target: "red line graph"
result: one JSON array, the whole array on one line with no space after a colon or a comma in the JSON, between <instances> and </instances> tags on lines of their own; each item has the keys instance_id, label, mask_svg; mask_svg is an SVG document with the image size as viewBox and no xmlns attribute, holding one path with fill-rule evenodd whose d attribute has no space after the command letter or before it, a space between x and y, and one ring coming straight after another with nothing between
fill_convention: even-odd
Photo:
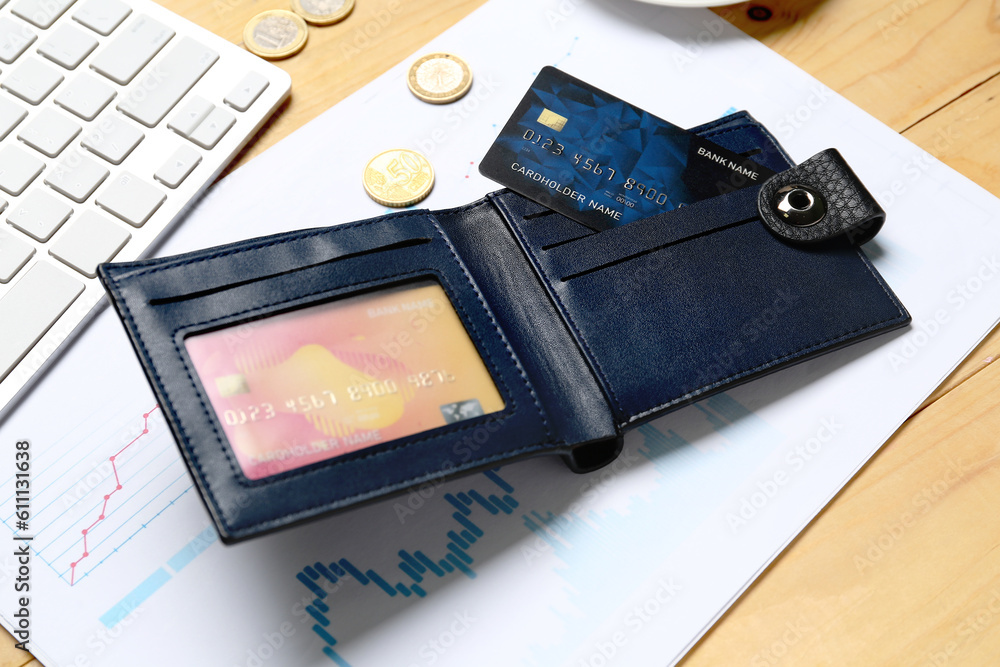
<instances>
[{"instance_id":1,"label":"red line graph","mask_svg":"<svg viewBox=\"0 0 1000 667\"><path fill-rule=\"evenodd\" d=\"M88 533L106 518L106 510L112 496L123 488L117 469L117 458L150 431L148 429L149 417L160 407L156 404L152 409L143 415L144 422L142 432L125 445L109 458L115 478L115 488L103 497L103 504L99 516L88 526L82 529L83 541L83 551L81 556L75 561L70 564L71 572L71 587L75 582L75 569L78 564L90 555L87 543Z\"/></svg>"}]
</instances>

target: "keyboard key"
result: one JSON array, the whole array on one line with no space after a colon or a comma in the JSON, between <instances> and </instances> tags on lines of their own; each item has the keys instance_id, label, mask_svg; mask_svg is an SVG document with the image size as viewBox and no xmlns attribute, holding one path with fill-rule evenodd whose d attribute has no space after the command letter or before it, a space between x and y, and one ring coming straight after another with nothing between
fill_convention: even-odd
<instances>
[{"instance_id":1,"label":"keyboard key","mask_svg":"<svg viewBox=\"0 0 1000 667\"><path fill-rule=\"evenodd\" d=\"M89 121L94 119L116 95L115 89L104 81L86 73L81 73L74 79L61 88L54 99L55 103L83 119Z\"/></svg>"},{"instance_id":2,"label":"keyboard key","mask_svg":"<svg viewBox=\"0 0 1000 667\"><path fill-rule=\"evenodd\" d=\"M195 143L205 149L212 149L235 123L236 119L232 114L221 108L215 108L188 138Z\"/></svg>"},{"instance_id":3,"label":"keyboard key","mask_svg":"<svg viewBox=\"0 0 1000 667\"><path fill-rule=\"evenodd\" d=\"M11 64L37 39L37 35L21 22L15 21L7 17L1 17L0 22L0 62Z\"/></svg>"},{"instance_id":4,"label":"keyboard key","mask_svg":"<svg viewBox=\"0 0 1000 667\"><path fill-rule=\"evenodd\" d=\"M109 171L96 161L74 152L68 156L52 170L44 180L45 184L78 203L83 203L109 175Z\"/></svg>"},{"instance_id":5,"label":"keyboard key","mask_svg":"<svg viewBox=\"0 0 1000 667\"><path fill-rule=\"evenodd\" d=\"M44 162L22 148L12 145L8 145L0 149L0 189L14 196L18 196L41 172L45 166Z\"/></svg>"},{"instance_id":6,"label":"keyboard key","mask_svg":"<svg viewBox=\"0 0 1000 667\"><path fill-rule=\"evenodd\" d=\"M123 85L128 84L135 76L163 47L175 35L174 31L160 23L144 15L140 15L105 47L97 55L91 63L92 68L117 83Z\"/></svg>"},{"instance_id":7,"label":"keyboard key","mask_svg":"<svg viewBox=\"0 0 1000 667\"><path fill-rule=\"evenodd\" d=\"M0 139L2 139L27 116L27 111L16 103L12 101L5 96L0 96Z\"/></svg>"},{"instance_id":8,"label":"keyboard key","mask_svg":"<svg viewBox=\"0 0 1000 667\"><path fill-rule=\"evenodd\" d=\"M22 0L11 7L11 13L29 22L39 28L46 29L52 26L55 22L75 0Z\"/></svg>"},{"instance_id":9,"label":"keyboard key","mask_svg":"<svg viewBox=\"0 0 1000 667\"><path fill-rule=\"evenodd\" d=\"M187 139L198 126L208 115L215 108L212 103L199 96L193 96L181 109L168 124L168 127Z\"/></svg>"},{"instance_id":10,"label":"keyboard key","mask_svg":"<svg viewBox=\"0 0 1000 667\"><path fill-rule=\"evenodd\" d=\"M50 108L46 108L41 111L26 125L22 128L18 135L18 139L38 150L48 157L56 157L82 130L81 126L71 120L61 113Z\"/></svg>"},{"instance_id":11,"label":"keyboard key","mask_svg":"<svg viewBox=\"0 0 1000 667\"><path fill-rule=\"evenodd\" d=\"M122 172L97 198L95 203L133 226L138 227L142 226L166 199L166 195L152 185L127 172Z\"/></svg>"},{"instance_id":12,"label":"keyboard key","mask_svg":"<svg viewBox=\"0 0 1000 667\"><path fill-rule=\"evenodd\" d=\"M155 69L134 85L132 90L135 94L125 94L117 108L122 112L148 127L152 127L159 123L165 116L208 70L218 59L218 53L185 36L158 63Z\"/></svg>"},{"instance_id":13,"label":"keyboard key","mask_svg":"<svg viewBox=\"0 0 1000 667\"><path fill-rule=\"evenodd\" d=\"M59 71L35 58L31 57L21 61L0 86L32 105L37 105L44 99L63 81L64 77Z\"/></svg>"},{"instance_id":14,"label":"keyboard key","mask_svg":"<svg viewBox=\"0 0 1000 667\"><path fill-rule=\"evenodd\" d=\"M236 87L234 87L224 99L224 103L241 112L245 112L268 86L269 82L264 76L256 72L248 72Z\"/></svg>"},{"instance_id":15,"label":"keyboard key","mask_svg":"<svg viewBox=\"0 0 1000 667\"><path fill-rule=\"evenodd\" d=\"M82 142L84 147L113 164L120 164L125 158L144 138L144 133L131 123L111 112L96 124L88 132Z\"/></svg>"},{"instance_id":16,"label":"keyboard key","mask_svg":"<svg viewBox=\"0 0 1000 667\"><path fill-rule=\"evenodd\" d=\"M0 283L7 284L32 256L35 251L34 247L22 239L4 231L0 231Z\"/></svg>"},{"instance_id":17,"label":"keyboard key","mask_svg":"<svg viewBox=\"0 0 1000 667\"><path fill-rule=\"evenodd\" d=\"M187 145L182 145L175 152L154 174L154 178L170 188L177 188L202 160L201 153Z\"/></svg>"},{"instance_id":18,"label":"keyboard key","mask_svg":"<svg viewBox=\"0 0 1000 667\"><path fill-rule=\"evenodd\" d=\"M63 202L44 191L35 189L8 211L7 220L13 226L37 240L43 242L47 241L66 221L74 210Z\"/></svg>"},{"instance_id":19,"label":"keyboard key","mask_svg":"<svg viewBox=\"0 0 1000 667\"><path fill-rule=\"evenodd\" d=\"M6 324L0 328L0 380L7 376L14 367L85 289L83 283L71 277L45 260L39 260L11 288L0 300L0 321Z\"/></svg>"},{"instance_id":20,"label":"keyboard key","mask_svg":"<svg viewBox=\"0 0 1000 667\"><path fill-rule=\"evenodd\" d=\"M73 19L102 35L107 36L125 20L132 10L129 6L118 0L88 0L72 15Z\"/></svg>"},{"instance_id":21,"label":"keyboard key","mask_svg":"<svg viewBox=\"0 0 1000 667\"><path fill-rule=\"evenodd\" d=\"M112 259L131 238L131 234L117 224L91 211L87 211L71 224L49 250L50 254L88 278L95 278L97 266Z\"/></svg>"},{"instance_id":22,"label":"keyboard key","mask_svg":"<svg viewBox=\"0 0 1000 667\"><path fill-rule=\"evenodd\" d=\"M75 69L98 45L97 39L72 25L63 24L54 31L39 47L39 53L67 69Z\"/></svg>"},{"instance_id":23,"label":"keyboard key","mask_svg":"<svg viewBox=\"0 0 1000 667\"><path fill-rule=\"evenodd\" d=\"M21 0L12 6L11 12L17 16L31 23L39 28L48 29L58 19L75 0Z\"/></svg>"}]
</instances>

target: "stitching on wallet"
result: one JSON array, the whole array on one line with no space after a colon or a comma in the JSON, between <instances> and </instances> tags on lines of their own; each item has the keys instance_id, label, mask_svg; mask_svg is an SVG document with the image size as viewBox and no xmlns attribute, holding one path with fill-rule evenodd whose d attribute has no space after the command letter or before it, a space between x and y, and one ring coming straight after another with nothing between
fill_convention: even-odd
<instances>
[{"instance_id":1,"label":"stitching on wallet","mask_svg":"<svg viewBox=\"0 0 1000 667\"><path fill-rule=\"evenodd\" d=\"M600 379L606 388L615 408L621 413L625 412L622 408L618 399L599 361L592 351L586 339L577 326L572 316L555 289L548 289L550 293L564 315L566 321L580 342L586 353L593 362L594 367ZM527 251L536 268L544 274L547 282L550 277L543 267L527 240L521 233L517 225L511 222L510 226L521 242L522 247ZM502 200L496 199L496 203L512 222L516 217Z\"/></svg>"},{"instance_id":2,"label":"stitching on wallet","mask_svg":"<svg viewBox=\"0 0 1000 667\"><path fill-rule=\"evenodd\" d=\"M857 334L875 330L902 317L902 311L898 316L840 334L822 341L808 345L795 351L752 368L741 371L661 404L634 414L623 424L628 424L657 412L662 409L693 398L729 382L782 363L802 354L820 349L829 344L845 340Z\"/></svg>"},{"instance_id":3,"label":"stitching on wallet","mask_svg":"<svg viewBox=\"0 0 1000 667\"><path fill-rule=\"evenodd\" d=\"M244 475L223 441L223 437L215 427L211 409L205 402L195 383L193 375L177 342L177 335L180 329L176 329L170 333L176 354L181 360L190 383L198 396L199 403L215 434L216 440L223 452L238 483L245 487L262 487L274 482L283 481L312 474L353 461L377 457L407 446L426 441L439 436L427 436L356 456L345 455L334 459L328 459L327 465L313 469L292 470L261 480L243 480ZM325 293L327 288L277 301L205 321L185 324L183 328L211 324L222 319L236 318L258 310ZM380 277L374 281L362 281L340 286L335 289L345 289L367 285L375 285L397 278L411 277L423 274L426 269L400 273ZM471 429L488 422L501 422L510 417L517 407L516 401L511 397L511 410L509 414L485 419L481 421L452 429L451 434ZM450 283L438 272L432 270L444 284L450 287ZM508 395L511 393L500 377L496 379ZM489 364L497 371L495 363L487 352ZM476 338L482 338L476 330Z\"/></svg>"},{"instance_id":4,"label":"stitching on wallet","mask_svg":"<svg viewBox=\"0 0 1000 667\"><path fill-rule=\"evenodd\" d=\"M530 384L525 372L490 310L484 298L463 264L449 239L445 235L439 223L433 220L435 229L448 249L453 259L465 278L469 287L473 292L493 326L495 332L503 343L510 360L517 369L526 389L531 396L543 425L544 431L547 439L551 437L548 421L543 411L534 389ZM489 357L489 351L485 352Z\"/></svg>"},{"instance_id":5,"label":"stitching on wallet","mask_svg":"<svg viewBox=\"0 0 1000 667\"><path fill-rule=\"evenodd\" d=\"M898 317L905 317L903 306L896 296L890 291L887 285L880 275L875 270L870 260L862 250L860 246L856 246L855 250L870 273L876 280L881 287L886 295L897 309Z\"/></svg>"},{"instance_id":6,"label":"stitching on wallet","mask_svg":"<svg viewBox=\"0 0 1000 667\"><path fill-rule=\"evenodd\" d=\"M498 192L502 192L504 190L498 190L493 193L489 193L485 196L473 202L457 207L447 209L443 209L432 211L426 211L427 214L433 217L435 216L455 214L467 211L487 205L490 203L488 198L489 196Z\"/></svg>"},{"instance_id":7,"label":"stitching on wallet","mask_svg":"<svg viewBox=\"0 0 1000 667\"><path fill-rule=\"evenodd\" d=\"M609 261L597 266L561 277L561 282L567 282L574 279L607 269L612 267L679 244L695 240L701 237L724 231L734 227L743 225L760 219L756 215L746 219L729 223L691 234L629 255Z\"/></svg>"},{"instance_id":8,"label":"stitching on wallet","mask_svg":"<svg viewBox=\"0 0 1000 667\"><path fill-rule=\"evenodd\" d=\"M130 275L136 277L156 273L161 271L199 263L226 256L257 250L326 234L331 234L381 222L390 217L395 216L403 218L430 214L425 210L418 210L405 213L389 214L376 218L325 228L321 228L288 236L284 236L280 239L256 243L241 247L219 252L204 256L177 261L159 263L159 260L149 260L157 263L157 265Z\"/></svg>"},{"instance_id":9,"label":"stitching on wallet","mask_svg":"<svg viewBox=\"0 0 1000 667\"><path fill-rule=\"evenodd\" d=\"M401 448L427 441L438 436L427 436L356 456L345 455L345 458L329 459L321 468L294 470L261 480L245 480L241 470L223 441L211 417L211 412L198 391L189 367L177 344L176 337L179 330L174 330L171 335L176 353L181 360L189 380L197 395L203 411L215 435L215 439L222 451L238 484L243 487L258 488L277 482L315 474L349 462L382 456ZM188 324L184 326L196 326L231 317L237 317L261 308L266 308L299 299L321 294L328 290L319 290L315 292L268 304L204 322ZM369 284L376 284L395 278L414 276L422 274L424 270L382 276L376 281L364 281L341 286L342 289ZM457 433L475 428L485 423L491 422L500 423L509 418L510 414L487 418L475 423L452 429L449 433ZM214 497L210 482L202 475L208 492L228 527L230 520L226 512L222 511ZM451 286L444 277L433 271L444 284ZM511 413L516 409L516 401L511 397ZM497 379L509 395L509 390L500 378ZM189 440L186 430L181 427L185 432L185 440ZM491 358L490 364L497 369ZM257 527L257 523L247 528ZM199 473L203 469L198 465Z\"/></svg>"},{"instance_id":10,"label":"stitching on wallet","mask_svg":"<svg viewBox=\"0 0 1000 667\"><path fill-rule=\"evenodd\" d=\"M173 408L173 404L169 397L169 393L153 363L143 339L135 324L135 320L128 302L123 296L118 286L119 280L113 279L109 285L113 291L116 302L120 304L128 321L129 327L133 338L137 343L143 358L145 367L152 370L155 385L166 401L159 400L161 409L173 415L170 422L177 425L183 439L187 439L185 430ZM199 477L204 479L203 469L197 455L188 448L184 448L184 452L199 473ZM214 507L219 510L218 504L209 488L208 493Z\"/></svg>"},{"instance_id":11,"label":"stitching on wallet","mask_svg":"<svg viewBox=\"0 0 1000 667\"><path fill-rule=\"evenodd\" d=\"M574 319L557 293L552 289L553 296L559 303L567 319L604 380L619 412L629 416L621 425L626 425L665 408L699 395L719 386L753 373L781 363L802 354L863 332L879 328L903 316L903 312L899 309L897 300L893 299L882 280L877 281L897 310L897 316L814 343L753 368L740 371L671 400L639 412L629 412L624 410L617 399L603 369L587 343L586 338L576 324ZM542 267L524 238L522 243L534 260L537 267ZM865 262L867 270L874 275L873 270L869 263ZM515 225L511 225L517 234L521 236ZM506 207L505 211L508 215L512 215Z\"/></svg>"},{"instance_id":12,"label":"stitching on wallet","mask_svg":"<svg viewBox=\"0 0 1000 667\"><path fill-rule=\"evenodd\" d=\"M290 470L262 480L244 480L245 476L223 441L223 437L215 426L215 422L212 418L212 410L204 401L185 358L177 342L177 334L181 329L174 329L170 334L176 355L180 359L189 382L198 397L198 401L218 444L235 479L240 486L252 488L261 487L273 482L288 480L318 472L345 462L368 458L393 451L404 445L397 445L356 456L343 455L348 458L328 459L329 464L321 468L305 470ZM233 317L239 317L263 308L268 308L300 299L304 299L329 291L324 289L262 305L201 322L186 323L183 328L208 324ZM343 285L335 289L344 289L382 282L388 280L418 275L421 271L411 271L382 277L374 281L364 281ZM211 488L211 483L202 475L208 492L220 515L229 524L227 515L219 507ZM405 444L415 444L431 438L426 436ZM507 416L495 417L482 421L503 421ZM185 441L190 441L185 428L181 425ZM455 432L472 428L471 424L454 430ZM435 272L442 281L447 284L443 277ZM191 451L192 458L198 457ZM201 465L197 468L201 473Z\"/></svg>"},{"instance_id":13,"label":"stitching on wallet","mask_svg":"<svg viewBox=\"0 0 1000 667\"><path fill-rule=\"evenodd\" d=\"M280 278L302 271L306 271L337 262L387 251L405 249L428 243L433 240L425 237L415 237L410 239L394 242L377 247L350 252L278 272L258 276L179 295L164 297L154 297L148 301L149 305L154 306L176 303L202 298L255 283Z\"/></svg>"},{"instance_id":14,"label":"stitching on wallet","mask_svg":"<svg viewBox=\"0 0 1000 667\"><path fill-rule=\"evenodd\" d=\"M186 360L179 347L176 338L179 328L170 333L175 352L180 359L190 384L198 396L199 402L218 443L237 482L244 487L259 487L271 482L282 481L320 472L348 462L383 455L395 450L432 439L441 436L428 436L359 456L334 460L318 469L295 471L255 483L244 480L211 417L211 412L199 391ZM453 260L459 268L500 338L532 399L542 423L546 439L533 448L542 448L551 445L551 431L536 394L528 382L526 375L481 295L459 259L455 250L429 212L422 211L395 215L395 219L419 215L426 215L445 244ZM324 233L330 233L377 222L393 215L336 228L315 231L278 240L214 254L204 258L193 259L157 267L134 275L143 275L219 257L287 243ZM450 430L450 435L478 427L485 423L506 421L517 409L517 403L500 375L498 368L488 349L484 348L483 352L496 374L495 380L505 389L511 404L509 413ZM153 369L154 380L166 398L168 393L149 355L144 341L136 328L131 310L118 289L118 280L113 280L117 300L125 307L130 325L142 351L147 367ZM195 452L190 447L186 447L187 452L205 484L205 490L222 519L228 527L230 523L229 515L220 506ZM216 321L241 316L253 311L312 296L329 291L325 289L256 307L203 322L189 323L184 327L208 324ZM168 399L168 407L185 441L190 442L187 430L178 418ZM375 284L400 277L417 275L427 270L426 269L380 277ZM472 323L464 306L460 302L452 305L464 312L479 341L484 339ZM360 286L374 281L365 281L337 287L341 289ZM441 274L431 269L445 285L451 286L449 281ZM497 460L508 457L523 450L515 450L498 456ZM465 209L486 205L488 201L484 200ZM252 529L266 524L266 522L252 525L244 529ZM406 480L396 485L408 484L412 480ZM350 499L342 499L334 502L343 502ZM480 458L476 463L484 461Z\"/></svg>"},{"instance_id":15,"label":"stitching on wallet","mask_svg":"<svg viewBox=\"0 0 1000 667\"><path fill-rule=\"evenodd\" d=\"M264 520L242 529L244 531L283 526L290 521L296 520L325 512L333 508L334 502L323 505L319 505L290 514L283 515L281 518ZM477 460L475 468L495 462L504 461L508 458L533 451L539 451L553 445L566 444L561 440L548 440L536 444L524 447L493 456ZM413 484L420 481L434 479L432 472L402 480L390 487L386 486L374 491L354 495L336 502L352 503L367 498L373 498L375 494L390 488L400 491ZM456 472L461 472L467 469L456 469Z\"/></svg>"}]
</instances>

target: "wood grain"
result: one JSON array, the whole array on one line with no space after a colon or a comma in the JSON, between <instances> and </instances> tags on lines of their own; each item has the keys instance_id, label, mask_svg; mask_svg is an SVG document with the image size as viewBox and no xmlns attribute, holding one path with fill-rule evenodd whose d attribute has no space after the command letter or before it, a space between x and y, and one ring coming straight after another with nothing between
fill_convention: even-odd
<instances>
[{"instance_id":1,"label":"wood grain","mask_svg":"<svg viewBox=\"0 0 1000 667\"><path fill-rule=\"evenodd\" d=\"M1000 61L995 57L1000 43L1000 10L989 0L769 0L739 4L716 11L899 132L908 128L1000 71ZM772 18L761 21L750 17L770 13Z\"/></svg>"},{"instance_id":2,"label":"wood grain","mask_svg":"<svg viewBox=\"0 0 1000 667\"><path fill-rule=\"evenodd\" d=\"M1000 90L1000 77L994 76L944 107L930 118L903 132L905 136L942 162L955 169L995 195L1000 195ZM1000 328L990 334L928 399L925 405L937 399L1000 357Z\"/></svg>"},{"instance_id":3,"label":"wood grain","mask_svg":"<svg viewBox=\"0 0 1000 667\"><path fill-rule=\"evenodd\" d=\"M1000 421L996 397L1000 395L1000 364L981 371L909 421L869 465L846 488L681 663L685 667L708 665L935 665L992 665L1000 651L1000 538L995 508L1000 502Z\"/></svg>"},{"instance_id":4,"label":"wood grain","mask_svg":"<svg viewBox=\"0 0 1000 667\"><path fill-rule=\"evenodd\" d=\"M358 2L350 15L339 23L329 26L310 26L308 41L303 51L289 59L275 61L292 77L292 96L289 102L230 168L236 168L417 51L426 43L486 1L482 0L366 0ZM242 32L247 20L262 11L286 6L280 2L258 2L251 0L216 0L210 3L191 0L164 0L163 4L196 23L237 44L242 44Z\"/></svg>"},{"instance_id":5,"label":"wood grain","mask_svg":"<svg viewBox=\"0 0 1000 667\"><path fill-rule=\"evenodd\" d=\"M684 660L685 667L724 664L777 665L994 665L1000 644L1000 569L997 560L1000 526L990 511L998 498L996 429L998 421L1000 366L990 365L1000 352L1000 332L995 331L980 344L861 473L770 568ZM754 26L748 16L749 3L729 8L734 22L894 128L938 159L1000 195L1000 118L995 101L999 83L994 77L1000 64L987 62L997 48L993 6L986 2L865 2L834 0L824 3L789 3L768 22ZM946 24L941 33L966 25L960 42L987 50L953 48L934 34L932 15ZM909 9L906 20L899 19L880 41L872 32L873 22ZM839 42L845 34L868 34L863 45L845 41L860 52L845 53ZM956 460L969 468L954 484L947 467ZM891 86L887 71L900 79Z\"/></svg>"},{"instance_id":6,"label":"wood grain","mask_svg":"<svg viewBox=\"0 0 1000 667\"><path fill-rule=\"evenodd\" d=\"M714 10L891 126L933 156L996 195L1000 195L1000 85L1000 62L993 56L1000 47L1000 11L996 3L929 0L796 0L784 3L743 3ZM924 408L1000 357L1000 330L993 331L923 403ZM959 50L935 31L936 21L942 21L941 33L966 33ZM892 78L879 76L888 67L891 62ZM928 58L936 62L935 67L925 67ZM859 35L867 36L859 44L855 38ZM911 93L926 99L911 100ZM917 112L900 116L909 109ZM978 46L988 46L976 53Z\"/></svg>"},{"instance_id":7,"label":"wood grain","mask_svg":"<svg viewBox=\"0 0 1000 667\"><path fill-rule=\"evenodd\" d=\"M0 667L24 667L29 663L33 661L33 656L15 647L16 640L6 630L0 629Z\"/></svg>"}]
</instances>

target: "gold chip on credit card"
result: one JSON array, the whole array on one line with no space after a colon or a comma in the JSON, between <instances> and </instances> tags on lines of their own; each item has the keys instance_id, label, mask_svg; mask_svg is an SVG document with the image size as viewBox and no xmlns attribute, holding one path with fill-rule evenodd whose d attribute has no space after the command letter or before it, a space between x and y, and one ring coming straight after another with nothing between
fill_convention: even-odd
<instances>
[{"instance_id":1,"label":"gold chip on credit card","mask_svg":"<svg viewBox=\"0 0 1000 667\"><path fill-rule=\"evenodd\" d=\"M540 123L558 132L562 131L562 130L569 119L548 109L543 109L537 120Z\"/></svg>"}]
</instances>

